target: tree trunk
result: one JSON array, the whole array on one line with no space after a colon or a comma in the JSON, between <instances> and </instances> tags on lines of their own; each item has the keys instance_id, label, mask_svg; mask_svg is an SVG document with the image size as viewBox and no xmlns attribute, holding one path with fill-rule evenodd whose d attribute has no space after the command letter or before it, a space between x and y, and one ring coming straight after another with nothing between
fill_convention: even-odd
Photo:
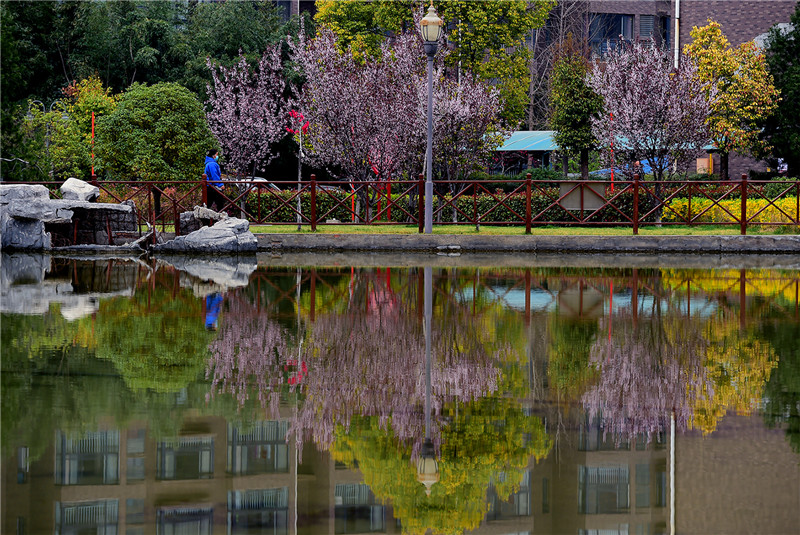
<instances>
[{"instance_id":1,"label":"tree trunk","mask_svg":"<svg viewBox=\"0 0 800 535\"><path fill-rule=\"evenodd\" d=\"M565 150L562 154L562 166L565 180L568 177L569 161L568 155Z\"/></svg>"},{"instance_id":2,"label":"tree trunk","mask_svg":"<svg viewBox=\"0 0 800 535\"><path fill-rule=\"evenodd\" d=\"M152 190L153 195L153 199L154 211L157 218L161 215L161 197L162 193L160 189L155 185Z\"/></svg>"},{"instance_id":3,"label":"tree trunk","mask_svg":"<svg viewBox=\"0 0 800 535\"><path fill-rule=\"evenodd\" d=\"M725 152L720 152L720 179L723 181L729 181L729 153Z\"/></svg>"},{"instance_id":4,"label":"tree trunk","mask_svg":"<svg viewBox=\"0 0 800 535\"><path fill-rule=\"evenodd\" d=\"M582 180L588 180L589 176L588 166L589 164L589 152L588 148L583 148L580 152L580 168L581 176Z\"/></svg>"}]
</instances>

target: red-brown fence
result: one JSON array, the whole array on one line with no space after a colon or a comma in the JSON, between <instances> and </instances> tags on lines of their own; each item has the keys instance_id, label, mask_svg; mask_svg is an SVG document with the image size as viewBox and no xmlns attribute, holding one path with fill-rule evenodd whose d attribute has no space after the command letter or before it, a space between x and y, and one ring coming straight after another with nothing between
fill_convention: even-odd
<instances>
[{"instance_id":1,"label":"red-brown fence","mask_svg":"<svg viewBox=\"0 0 800 535\"><path fill-rule=\"evenodd\" d=\"M800 226L800 180L769 181L749 180L745 174L737 181L643 181L636 177L628 181L590 181L572 180L561 182L534 180L507 180L501 183L481 181L436 181L433 203L433 224L524 226L528 234L534 226L628 226L636 235L643 226L664 225L696 226L709 224L738 227L742 235L754 226ZM228 181L220 196L222 205L215 207L254 224L298 224L316 230L319 225L416 225L422 233L424 206L424 179L361 182L319 181L312 174L308 181ZM140 226L149 226L181 234L180 213L209 202L209 186L204 177L197 181L168 182L106 181L95 182L101 190L100 202L134 201ZM41 183L48 186L56 197L59 193L55 183Z\"/></svg>"}]
</instances>

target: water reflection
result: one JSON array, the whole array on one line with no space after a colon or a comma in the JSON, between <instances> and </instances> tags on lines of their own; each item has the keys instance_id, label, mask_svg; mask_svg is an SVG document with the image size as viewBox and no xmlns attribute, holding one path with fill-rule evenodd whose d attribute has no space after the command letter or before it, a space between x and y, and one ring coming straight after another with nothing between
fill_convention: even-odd
<instances>
[{"instance_id":1,"label":"water reflection","mask_svg":"<svg viewBox=\"0 0 800 535\"><path fill-rule=\"evenodd\" d=\"M768 532L790 531L797 524L800 378L798 272L761 270L459 269L258 268L244 285L236 268L187 272L165 263L2 257L2 390L3 532L253 533L534 531L541 532L729 532L756 521ZM439 474L428 495L420 482L417 463L429 436ZM708 514L720 508L748 510L748 519ZM675 429L677 448L670 444L670 430Z\"/></svg>"}]
</instances>

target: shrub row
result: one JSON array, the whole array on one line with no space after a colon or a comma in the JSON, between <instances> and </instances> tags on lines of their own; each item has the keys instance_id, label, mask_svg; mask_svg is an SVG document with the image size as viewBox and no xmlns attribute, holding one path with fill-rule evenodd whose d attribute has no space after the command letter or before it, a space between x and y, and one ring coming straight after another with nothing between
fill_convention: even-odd
<instances>
[{"instance_id":1,"label":"shrub row","mask_svg":"<svg viewBox=\"0 0 800 535\"><path fill-rule=\"evenodd\" d=\"M664 210L663 221L685 221L694 216L697 223L735 223L741 215L741 199L733 200L724 200L716 203L706 198L696 198L691 198L691 206L688 199L672 199ZM785 197L771 204L767 200L754 198L747 200L747 219L753 223L791 223L799 217L797 197Z\"/></svg>"},{"instance_id":2,"label":"shrub row","mask_svg":"<svg viewBox=\"0 0 800 535\"><path fill-rule=\"evenodd\" d=\"M484 222L524 222L526 210L526 196L522 193L508 195L502 194L490 195L486 194L461 196L453 201L452 195L434 196L433 203L434 212L444 205L438 220L445 222L452 221L454 205L458 222L473 222L476 214ZM247 196L246 207L252 218L259 218L264 222L291 222L295 220L296 198L292 199L293 192L283 191L279 192L253 192ZM551 206L559 196L558 188L548 188L543 191L533 191L531 197L531 215L537 221L550 221L573 222L581 215L575 211L573 216L561 206ZM343 191L317 192L316 214L319 222L331 219L349 223L352 219L351 202L348 193ZM614 201L614 207L606 206L590 217L591 211L583 211L587 222L613 222L626 221L633 217L633 192L618 193ZM410 223L416 221L418 214L418 202L416 197L392 194L391 221L399 223ZM301 196L301 209L305 217L311 217L311 194L305 191ZM656 202L647 195L640 195L640 215L651 211ZM380 202L380 209L385 210L379 220L386 221L385 196ZM379 211L379 202L372 205L371 213L374 218ZM654 221L656 214L652 214L640 221ZM363 219L367 216L362 203L359 213Z\"/></svg>"}]
</instances>

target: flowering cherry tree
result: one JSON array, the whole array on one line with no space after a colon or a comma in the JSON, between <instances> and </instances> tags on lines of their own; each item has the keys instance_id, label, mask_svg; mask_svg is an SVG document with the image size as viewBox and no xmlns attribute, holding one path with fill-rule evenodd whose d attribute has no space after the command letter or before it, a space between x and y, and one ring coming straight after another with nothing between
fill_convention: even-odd
<instances>
[{"instance_id":1,"label":"flowering cherry tree","mask_svg":"<svg viewBox=\"0 0 800 535\"><path fill-rule=\"evenodd\" d=\"M710 140L706 120L708 113L708 102L695 76L697 68L689 58L683 56L677 69L672 68L669 52L663 48L638 41L624 44L609 52L602 62L596 60L588 77L588 85L603 98L604 112L593 120L592 132L598 141L615 140L617 151L621 148L638 160L648 159L657 183L672 176L674 162L682 164L703 153L703 148ZM609 165L613 165L611 147L607 146L602 154Z\"/></svg>"},{"instance_id":2,"label":"flowering cherry tree","mask_svg":"<svg viewBox=\"0 0 800 535\"><path fill-rule=\"evenodd\" d=\"M273 151L273 145L286 135L289 113L288 103L284 93L287 89L281 61L280 43L268 48L256 66L251 69L244 55L240 55L238 62L231 67L216 65L208 58L207 65L211 71L213 83L206 87L209 97L206 103L208 108L206 116L211 130L218 140L230 166L239 176L245 176L250 169L254 175L256 169L263 170L268 162L277 155Z\"/></svg>"},{"instance_id":3,"label":"flowering cherry tree","mask_svg":"<svg viewBox=\"0 0 800 535\"><path fill-rule=\"evenodd\" d=\"M399 37L394 48L389 43L382 44L378 58L367 58L361 61L348 52L340 53L336 46L336 37L330 30L324 29L315 38L308 40L304 38L294 44L295 59L307 78L299 99L300 112L310 121L307 140L310 147L309 159L318 165L328 166L338 177L360 181L385 178L395 174L398 165L409 152L418 134L417 116L419 104L415 70L419 68L408 53L403 53L411 46L412 36L405 34Z\"/></svg>"},{"instance_id":4,"label":"flowering cherry tree","mask_svg":"<svg viewBox=\"0 0 800 535\"><path fill-rule=\"evenodd\" d=\"M314 39L302 39L294 45L295 58L307 78L297 105L310 123L308 131L309 159L318 165L327 166L337 177L359 181L387 180L403 174L410 178L423 171L427 128L427 88L426 67L421 36L415 32L407 32L381 44L377 56L357 57L349 50L341 53L336 46L336 35L324 28ZM502 108L500 96L489 84L467 74L461 77L460 84L446 78L442 60L448 52L444 49L437 55L434 76L434 169L442 179L457 179L485 163L491 150L501 143L508 130L499 118Z\"/></svg>"}]
</instances>

